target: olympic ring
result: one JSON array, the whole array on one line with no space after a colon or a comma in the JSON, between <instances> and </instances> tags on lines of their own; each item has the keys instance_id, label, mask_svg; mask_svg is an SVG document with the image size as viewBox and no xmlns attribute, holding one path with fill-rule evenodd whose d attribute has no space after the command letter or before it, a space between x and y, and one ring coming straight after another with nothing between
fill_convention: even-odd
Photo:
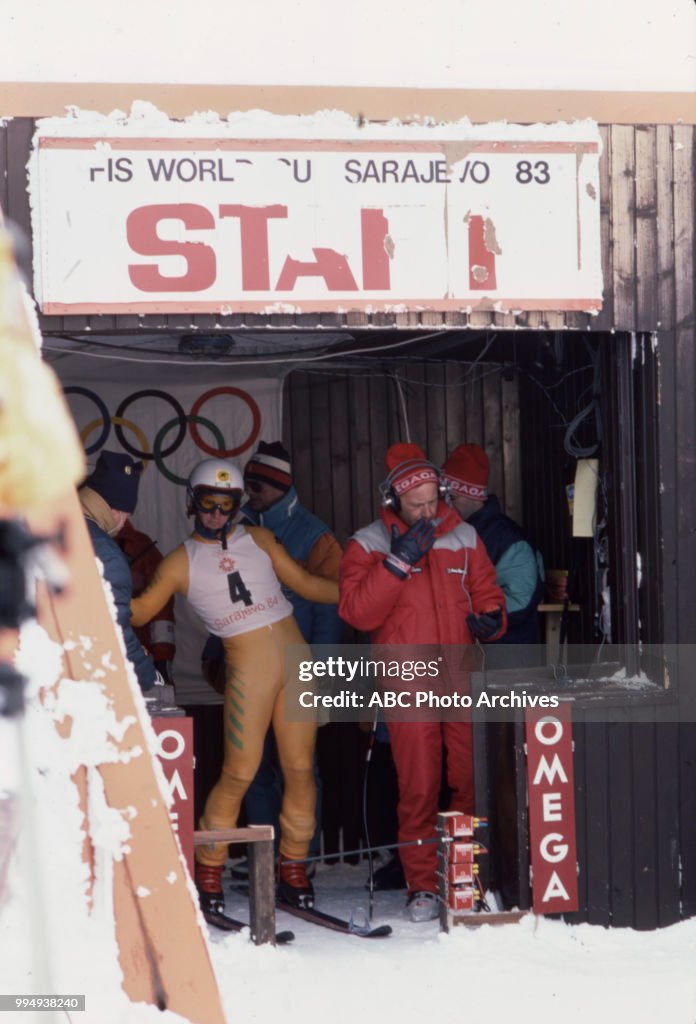
<instances>
[{"instance_id":1,"label":"olympic ring","mask_svg":"<svg viewBox=\"0 0 696 1024\"><path fill-rule=\"evenodd\" d=\"M178 449L183 441L186 434L187 418L182 406L174 397L163 391L146 389L133 393L125 398L118 407L115 420L123 416L128 406L138 399L148 397L163 399L171 405L176 414L179 426L179 432L170 447L160 453L160 458L164 458L170 455ZM115 433L123 448L133 456L146 460L154 460L156 455L145 451L143 445L143 451L138 451L126 441L120 426L115 426Z\"/></svg>"},{"instance_id":2,"label":"olympic ring","mask_svg":"<svg viewBox=\"0 0 696 1024\"><path fill-rule=\"evenodd\" d=\"M230 458L240 454L252 446L259 434L261 427L261 414L257 404L251 396L242 390L229 386L221 386L210 390L201 395L192 406L189 429L191 437L198 447L211 456L222 458ZM202 406L206 401L220 394L227 394L241 398L247 405L252 415L252 429L247 439L240 445L231 449L222 448L215 450L201 439L198 430L194 424Z\"/></svg>"},{"instance_id":3,"label":"olympic ring","mask_svg":"<svg viewBox=\"0 0 696 1024\"><path fill-rule=\"evenodd\" d=\"M121 401L114 416L110 416L106 403L96 392L82 386L72 385L64 388L64 395L78 394L92 401L101 415L81 428L80 435L87 456L102 449L108 440L112 424L121 447L135 458L144 459L146 468L149 461L154 461L160 471L167 479L177 484L185 485L186 481L166 468L163 460L174 453L182 444L188 428L193 441L198 448L213 457L232 458L249 449L257 439L261 428L261 414L255 399L245 391L231 386L222 386L205 391L192 405L191 413L187 416L178 400L168 393L157 389L147 389L134 392ZM204 403L218 395L228 395L242 400L248 408L252 417L251 429L246 439L237 447L226 449L223 434L214 422L198 415ZM123 416L131 404L142 398L161 398L170 405L176 416L158 430L152 451L150 451L147 436L137 424ZM218 446L214 447L202 439L198 426L204 426L210 430ZM168 432L178 424L178 429L175 438L166 448L159 450ZM126 438L124 428L131 431L142 447L140 451ZM91 433L99 428L100 432L92 446L85 444Z\"/></svg>"},{"instance_id":4,"label":"olympic ring","mask_svg":"<svg viewBox=\"0 0 696 1024\"><path fill-rule=\"evenodd\" d=\"M130 428L140 442L144 451L148 449L148 443L145 435L141 428L131 421L120 417L113 417L110 422L115 425ZM102 421L99 419L95 419L83 427L80 433L81 440L84 446L86 439L89 435ZM143 473L148 467L147 461L143 467ZM86 453L89 449L85 449Z\"/></svg>"},{"instance_id":5,"label":"olympic ring","mask_svg":"<svg viewBox=\"0 0 696 1024\"><path fill-rule=\"evenodd\" d=\"M95 443L90 447L85 449L85 454L90 455L102 448L108 438L111 427L111 420L107 406L98 394L86 388L79 386L68 386L64 388L64 395L73 394L79 394L93 401L101 415L101 421L103 425L102 432Z\"/></svg>"},{"instance_id":6,"label":"olympic ring","mask_svg":"<svg viewBox=\"0 0 696 1024\"><path fill-rule=\"evenodd\" d=\"M174 417L158 431L155 439L153 457L156 465L162 475L175 484L186 486L188 482L187 478L180 477L168 469L163 463L159 445L170 429L180 421ZM196 423L207 427L215 437L221 450L224 443L224 438L218 427L211 421L205 418L191 415L185 418L188 424Z\"/></svg>"}]
</instances>

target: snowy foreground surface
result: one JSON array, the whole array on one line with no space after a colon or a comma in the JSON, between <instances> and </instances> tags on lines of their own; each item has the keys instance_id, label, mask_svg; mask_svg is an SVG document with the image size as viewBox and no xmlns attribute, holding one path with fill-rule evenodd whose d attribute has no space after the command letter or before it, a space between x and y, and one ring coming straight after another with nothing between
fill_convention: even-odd
<instances>
[{"instance_id":1,"label":"snowy foreground surface","mask_svg":"<svg viewBox=\"0 0 696 1024\"><path fill-rule=\"evenodd\" d=\"M227 935L210 929L212 956L229 1024L305 1024L322 1018L335 1024L382 1024L396 1017L402 1022L425 1022L432 1019L547 1024L611 1024L622 1019L631 1024L696 1024L696 919L651 934L586 926L569 927L557 921L528 919L517 925L476 929L458 928L449 935L439 935L437 922L413 925L402 917L403 893L377 893L375 921L392 923L395 933L388 939L366 940L334 933L278 913L278 929L291 928L297 936L293 945L275 948L254 946L246 933ZM71 1016L74 1024L174 1024L183 1018L142 1005L128 1005L118 991L93 985L97 978L108 985L109 972L95 947L94 961L83 960L73 977L84 978L89 1011ZM315 879L318 902L327 910L343 915L364 901L365 866L321 866ZM16 902L0 916L0 992L30 988L31 976L22 977L16 955L30 927ZM47 1014L0 1013L0 1021L45 1024ZM241 917L247 913L245 896L229 891L227 909ZM73 948L84 957L85 946L75 935ZM66 934L63 941L69 946L74 939Z\"/></svg>"},{"instance_id":2,"label":"snowy foreground surface","mask_svg":"<svg viewBox=\"0 0 696 1024\"><path fill-rule=\"evenodd\" d=\"M365 940L333 933L279 913L277 928L292 928L297 937L293 945L274 949L254 948L244 935L213 936L213 957L230 1021L305 1024L320 1017L336 1024L380 1024L394 1019L415 1024L433 1019L544 1024L610 1024L621 1019L632 1024L696 1024L696 919L652 934L584 925L571 927L557 921L530 918L505 927L457 928L448 935L439 934L437 922L413 925L402 916L404 893L377 893L374 923L391 922L395 933L388 939ZM366 867L322 866L314 881L319 906L346 917L356 905L366 906ZM244 908L243 897L228 895L228 904L240 917Z\"/></svg>"}]
</instances>

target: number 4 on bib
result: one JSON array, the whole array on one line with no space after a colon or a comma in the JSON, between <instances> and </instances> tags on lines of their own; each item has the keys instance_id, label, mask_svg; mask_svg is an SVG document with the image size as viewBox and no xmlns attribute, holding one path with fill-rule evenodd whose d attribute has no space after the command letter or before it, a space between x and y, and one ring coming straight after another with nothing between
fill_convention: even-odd
<instances>
[{"instance_id":1,"label":"number 4 on bib","mask_svg":"<svg viewBox=\"0 0 696 1024\"><path fill-rule=\"evenodd\" d=\"M227 575L227 579L230 597L232 603L243 602L245 606L249 606L253 603L251 593L245 585L238 570Z\"/></svg>"}]
</instances>

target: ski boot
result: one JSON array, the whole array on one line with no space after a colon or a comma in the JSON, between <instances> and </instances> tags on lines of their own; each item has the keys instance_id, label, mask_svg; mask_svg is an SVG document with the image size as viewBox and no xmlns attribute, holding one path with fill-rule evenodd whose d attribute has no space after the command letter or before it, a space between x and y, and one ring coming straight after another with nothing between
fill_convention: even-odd
<instances>
[{"instance_id":1,"label":"ski boot","mask_svg":"<svg viewBox=\"0 0 696 1024\"><path fill-rule=\"evenodd\" d=\"M314 893L312 884L309 880L304 862L295 860L284 860L281 852L278 865L277 898L280 903L284 903L304 909L311 909L314 904Z\"/></svg>"},{"instance_id":2,"label":"ski boot","mask_svg":"<svg viewBox=\"0 0 696 1024\"><path fill-rule=\"evenodd\" d=\"M406 914L411 921L415 923L423 923L434 919L439 916L439 902L437 893L426 891L416 891L409 893L405 910Z\"/></svg>"},{"instance_id":3,"label":"ski boot","mask_svg":"<svg viewBox=\"0 0 696 1024\"><path fill-rule=\"evenodd\" d=\"M225 914L225 907L224 894L222 890L222 866L210 866L195 862L195 883L198 891L200 907L205 920L210 924L222 930L237 930L237 926L232 924L232 920Z\"/></svg>"}]
</instances>

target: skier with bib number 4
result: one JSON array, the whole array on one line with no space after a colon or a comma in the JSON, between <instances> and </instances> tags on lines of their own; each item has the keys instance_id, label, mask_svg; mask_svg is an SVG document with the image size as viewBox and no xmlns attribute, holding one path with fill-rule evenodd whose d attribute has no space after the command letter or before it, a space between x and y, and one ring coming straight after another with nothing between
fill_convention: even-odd
<instances>
[{"instance_id":1,"label":"skier with bib number 4","mask_svg":"<svg viewBox=\"0 0 696 1024\"><path fill-rule=\"evenodd\" d=\"M284 780L277 896L284 903L307 908L313 906L313 891L304 863L315 826L315 787L313 765L316 722L287 720L284 707L288 687L298 683L298 671L286 663L286 646L291 645L292 664L311 659L280 584L314 602L334 604L339 600L337 582L310 574L289 555L268 529L236 523L244 486L241 472L228 460L213 458L198 463L187 480L187 512L195 517L192 535L162 560L149 587L131 605L133 626L146 624L176 592L186 597L209 631L223 640L226 676L224 707L225 748L221 775L207 799L199 827L208 830L232 828L236 825L242 799L258 768L268 727L273 724ZM195 879L204 916L211 924L227 927L221 878L228 844L220 843L196 849Z\"/></svg>"}]
</instances>

